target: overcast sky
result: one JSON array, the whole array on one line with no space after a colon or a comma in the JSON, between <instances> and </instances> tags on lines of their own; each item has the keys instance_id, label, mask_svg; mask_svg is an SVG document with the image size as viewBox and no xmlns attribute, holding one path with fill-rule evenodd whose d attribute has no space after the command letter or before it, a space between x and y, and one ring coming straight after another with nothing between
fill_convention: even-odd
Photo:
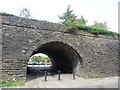
<instances>
[{"instance_id":1,"label":"overcast sky","mask_svg":"<svg viewBox=\"0 0 120 90\"><path fill-rule=\"evenodd\" d=\"M21 9L23 8L27 8L31 10L32 17L35 19L42 20L46 20L52 22L58 22L61 20L58 17L58 15L60 15L65 12L69 4L71 5L71 9L75 11L74 12L79 18L82 14L88 21L89 26L90 25L94 23L94 21L102 22L104 21L108 22L108 27L113 31L118 32L118 1L120 0L0 0L0 11L3 11L14 14L15 15L19 15Z\"/></svg>"}]
</instances>

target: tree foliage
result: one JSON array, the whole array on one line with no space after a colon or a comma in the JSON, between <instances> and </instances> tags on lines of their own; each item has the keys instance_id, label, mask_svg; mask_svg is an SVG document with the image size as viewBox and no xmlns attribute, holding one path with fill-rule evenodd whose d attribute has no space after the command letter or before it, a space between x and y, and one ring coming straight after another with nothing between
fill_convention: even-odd
<instances>
[{"instance_id":1,"label":"tree foliage","mask_svg":"<svg viewBox=\"0 0 120 90\"><path fill-rule=\"evenodd\" d=\"M42 60L43 59L39 56L32 56L31 60L32 58L32 62L41 62Z\"/></svg>"},{"instance_id":2,"label":"tree foliage","mask_svg":"<svg viewBox=\"0 0 120 90\"><path fill-rule=\"evenodd\" d=\"M49 57L37 56L32 56L32 58L31 58L33 62L49 62L50 60L50 58Z\"/></svg>"},{"instance_id":3,"label":"tree foliage","mask_svg":"<svg viewBox=\"0 0 120 90\"><path fill-rule=\"evenodd\" d=\"M64 13L60 16L57 16L63 21L61 23L65 25L67 27L71 28L76 27L76 19L77 17L74 13L73 15L73 10L70 9L70 5L69 5L66 12Z\"/></svg>"},{"instance_id":4,"label":"tree foliage","mask_svg":"<svg viewBox=\"0 0 120 90\"><path fill-rule=\"evenodd\" d=\"M85 20L84 16L81 16L80 19L77 19L77 26L86 26L86 24L88 21L89 20Z\"/></svg>"},{"instance_id":5,"label":"tree foliage","mask_svg":"<svg viewBox=\"0 0 120 90\"><path fill-rule=\"evenodd\" d=\"M75 28L79 26L86 26L87 20L85 20L84 16L82 16L78 19L76 15L72 12L74 11L70 9L70 5L69 5L66 12L64 13L60 16L57 16L61 19L61 23L66 26L64 27L67 27L67 30L71 30L71 28Z\"/></svg>"},{"instance_id":6,"label":"tree foliage","mask_svg":"<svg viewBox=\"0 0 120 90\"><path fill-rule=\"evenodd\" d=\"M31 15L31 11L27 8L23 8L20 12L20 17L27 18L31 18L32 16Z\"/></svg>"},{"instance_id":7,"label":"tree foliage","mask_svg":"<svg viewBox=\"0 0 120 90\"><path fill-rule=\"evenodd\" d=\"M94 28L106 30L110 30L109 29L107 25L107 22L104 21L102 24L102 22L98 22L96 21L95 20L94 25L91 26Z\"/></svg>"},{"instance_id":8,"label":"tree foliage","mask_svg":"<svg viewBox=\"0 0 120 90\"><path fill-rule=\"evenodd\" d=\"M70 9L70 5L69 5L66 12L64 13L60 16L57 16L60 18L61 22L66 28L65 29L73 32L73 31L77 30L81 30L97 35L109 35L113 36L118 35L117 33L110 31L109 30L108 25L107 27L107 22L103 21L105 22L99 22L95 21L93 25L89 26L91 25L88 26L86 25L88 21L88 20L85 19L84 16L81 16L78 20L77 16L72 12L74 11Z\"/></svg>"}]
</instances>

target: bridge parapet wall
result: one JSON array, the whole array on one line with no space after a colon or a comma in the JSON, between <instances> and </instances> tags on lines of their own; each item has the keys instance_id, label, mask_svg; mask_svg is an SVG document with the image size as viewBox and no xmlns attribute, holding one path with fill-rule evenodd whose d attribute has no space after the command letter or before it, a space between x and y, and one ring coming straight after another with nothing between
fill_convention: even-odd
<instances>
[{"instance_id":1,"label":"bridge parapet wall","mask_svg":"<svg viewBox=\"0 0 120 90\"><path fill-rule=\"evenodd\" d=\"M5 25L14 26L27 28L36 29L42 30L55 31L59 32L68 33L70 34L70 33L66 31L68 30L65 30L64 26L62 24L49 22L44 20L44 21L37 20L33 19L19 18L21 17L11 16L6 16L8 17L3 16L1 17L2 19L2 24ZM88 36L93 37L99 38L114 39L118 39L117 35L116 37L101 35L95 35L85 32L81 30L77 30L75 34L78 35Z\"/></svg>"}]
</instances>

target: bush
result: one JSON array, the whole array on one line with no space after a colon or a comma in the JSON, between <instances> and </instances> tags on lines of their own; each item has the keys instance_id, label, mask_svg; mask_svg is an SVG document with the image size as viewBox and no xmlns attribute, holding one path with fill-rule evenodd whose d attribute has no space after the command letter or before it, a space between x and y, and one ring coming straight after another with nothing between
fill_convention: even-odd
<instances>
[{"instance_id":1,"label":"bush","mask_svg":"<svg viewBox=\"0 0 120 90\"><path fill-rule=\"evenodd\" d=\"M9 14L5 12L0 12L0 15L3 16L15 16L13 14Z\"/></svg>"},{"instance_id":2,"label":"bush","mask_svg":"<svg viewBox=\"0 0 120 90\"><path fill-rule=\"evenodd\" d=\"M95 35L104 35L111 36L115 36L120 35L118 33L106 30L102 29L95 28L90 26L81 26L76 28L78 28L78 30L82 30L86 32L88 32Z\"/></svg>"}]
</instances>

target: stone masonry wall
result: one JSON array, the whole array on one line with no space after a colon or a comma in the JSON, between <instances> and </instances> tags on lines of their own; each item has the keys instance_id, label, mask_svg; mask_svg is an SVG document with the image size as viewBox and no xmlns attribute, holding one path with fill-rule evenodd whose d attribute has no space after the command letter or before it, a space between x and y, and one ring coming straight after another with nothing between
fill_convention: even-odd
<instances>
[{"instance_id":1,"label":"stone masonry wall","mask_svg":"<svg viewBox=\"0 0 120 90\"><path fill-rule=\"evenodd\" d=\"M78 53L82 59L82 68L77 68L81 71L80 72L76 72L76 74L82 77L104 77L117 76L118 74L118 41L117 37L99 36L94 35L84 32L80 30L75 33L77 34L70 34L66 32L65 31L62 25L45 21L41 21L35 20L25 19L17 17L7 17L1 16L2 22L2 32L2 42L0 45L2 44L2 79L9 80L16 78L14 79L26 79L26 77L27 63L33 51L36 50L39 46L52 41L59 41L67 44L75 49Z\"/></svg>"}]
</instances>

